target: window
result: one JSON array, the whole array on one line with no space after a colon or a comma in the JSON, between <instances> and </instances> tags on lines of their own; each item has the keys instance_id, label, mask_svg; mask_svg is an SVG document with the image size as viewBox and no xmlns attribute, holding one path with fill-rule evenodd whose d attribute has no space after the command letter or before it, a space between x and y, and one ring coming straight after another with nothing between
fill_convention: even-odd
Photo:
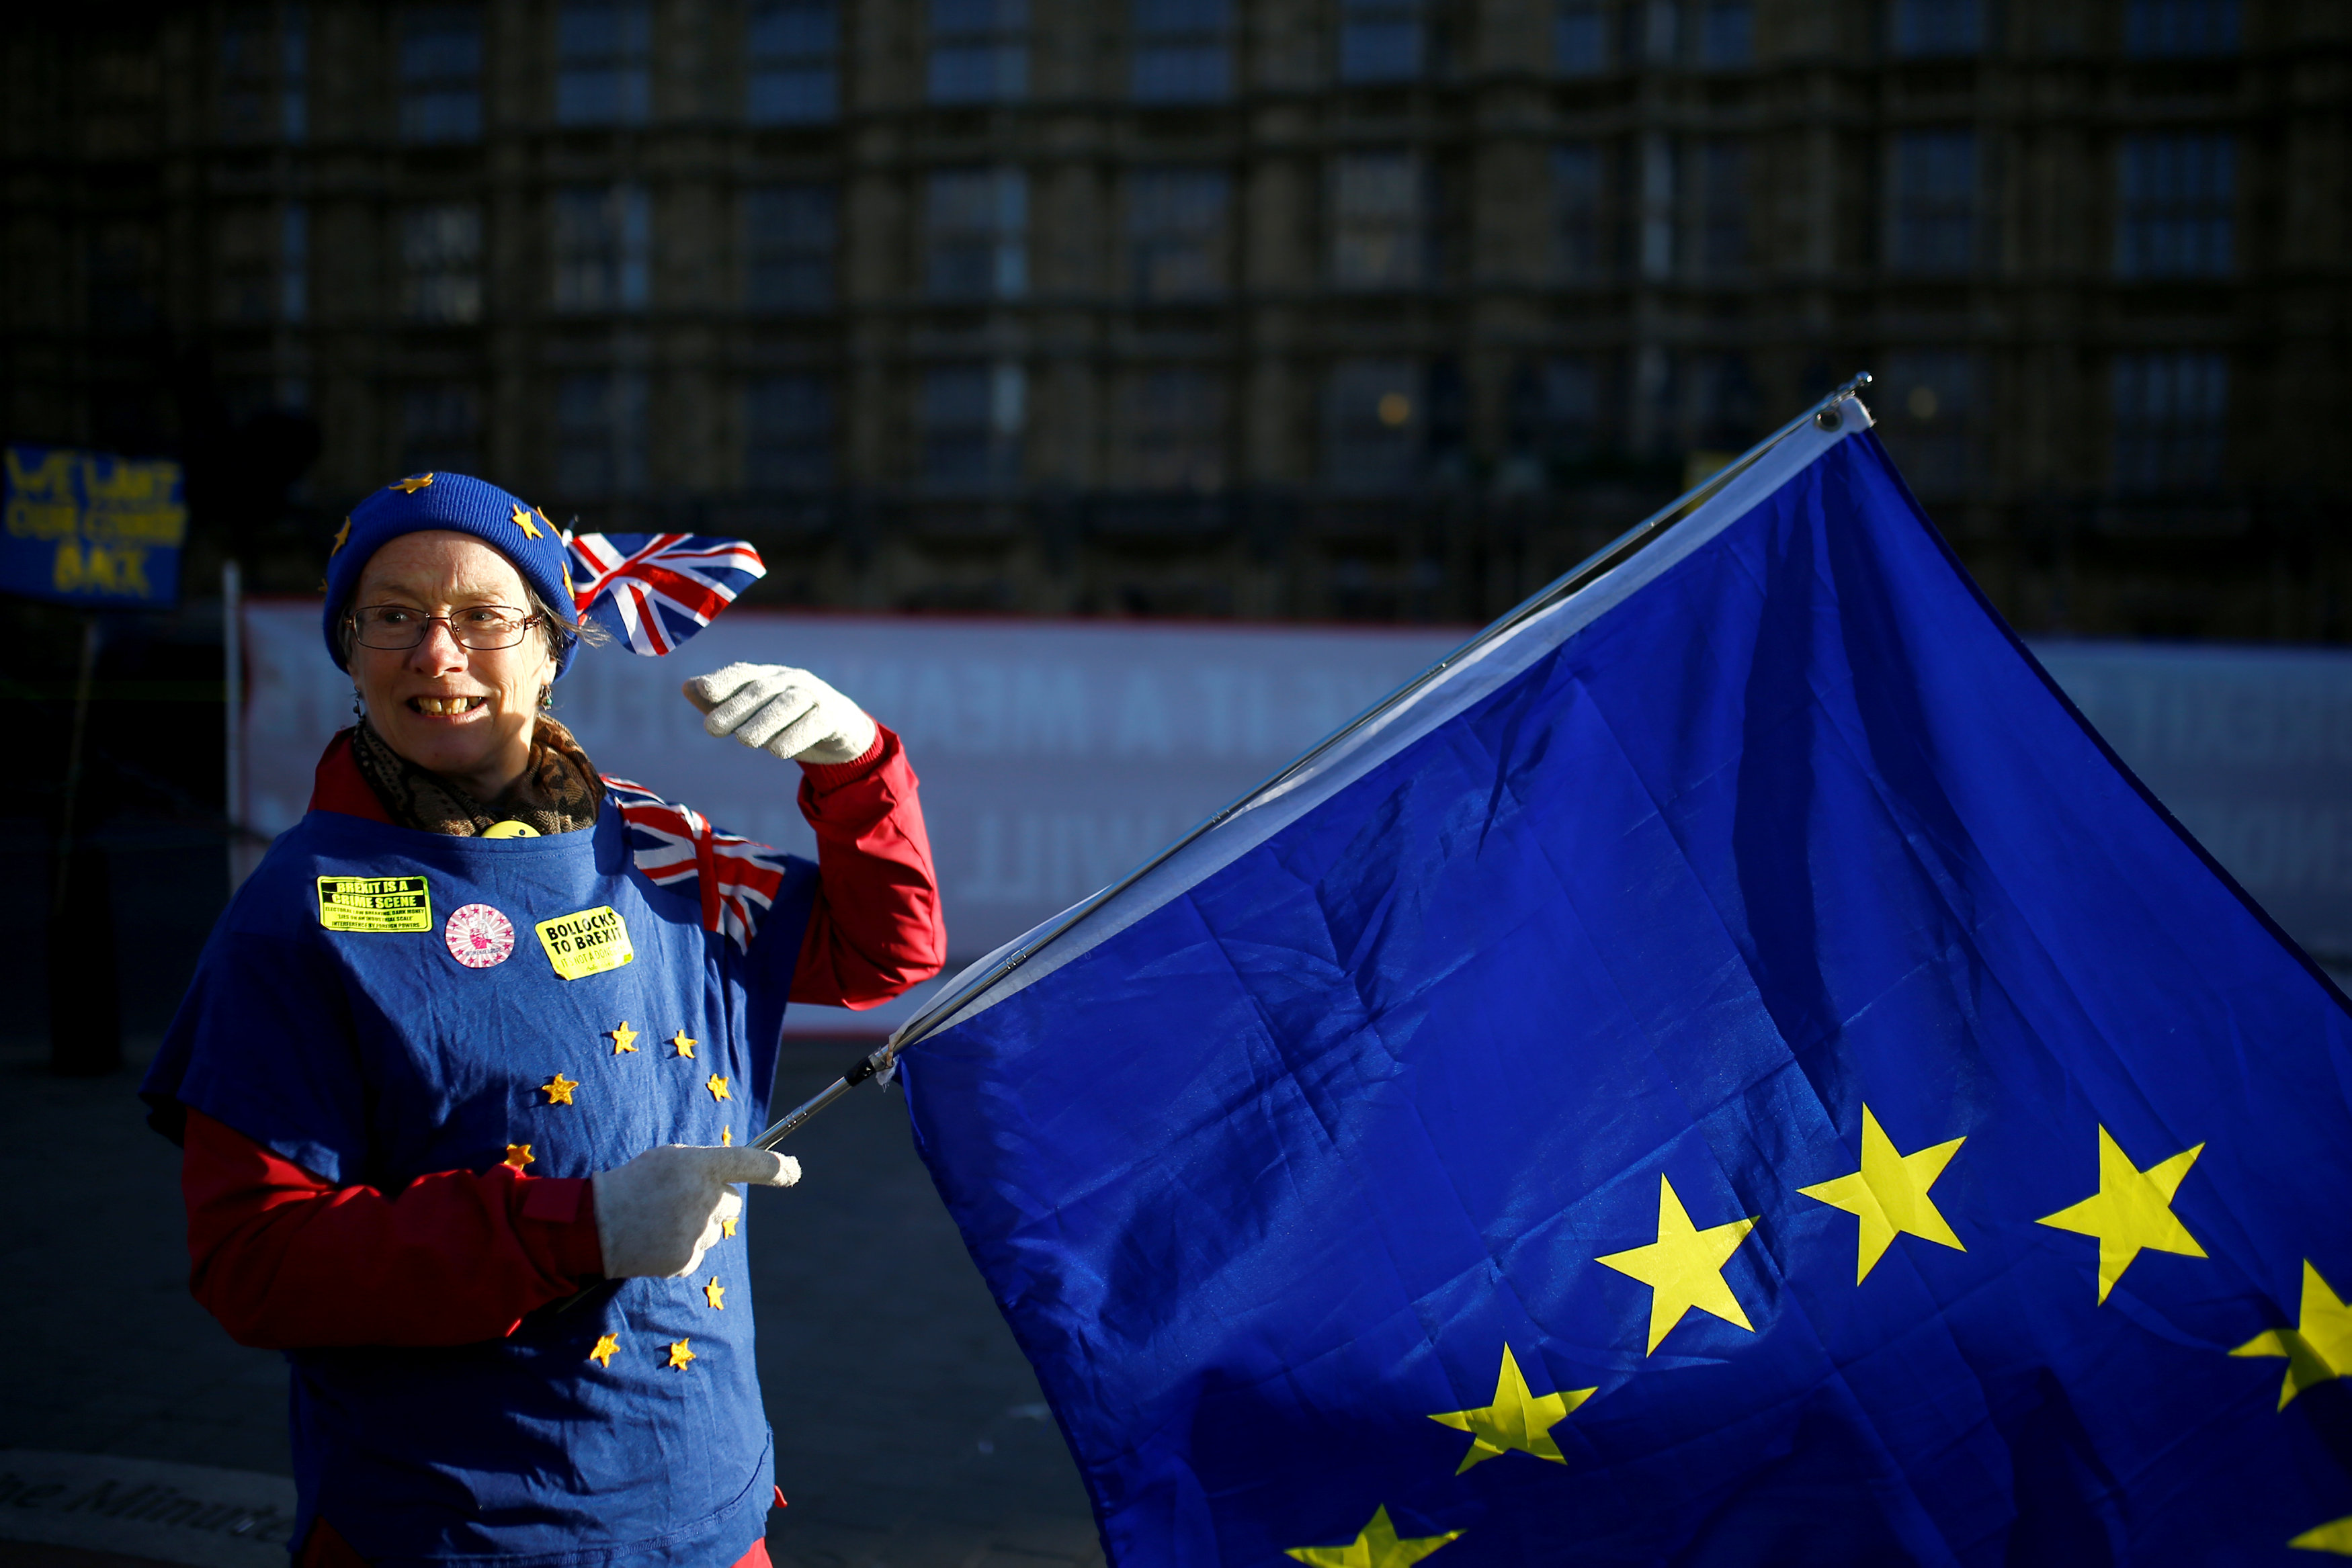
<instances>
[{"instance_id":1,"label":"window","mask_svg":"<svg viewBox=\"0 0 2352 1568\"><path fill-rule=\"evenodd\" d=\"M482 313L482 232L480 210L470 203L409 207L400 216L401 313L411 321L469 325L479 320Z\"/></svg>"},{"instance_id":2,"label":"window","mask_svg":"<svg viewBox=\"0 0 2352 1568\"><path fill-rule=\"evenodd\" d=\"M835 408L832 387L823 376L804 372L756 377L746 385L744 397L745 477L748 486L761 490L810 490L833 483Z\"/></svg>"},{"instance_id":3,"label":"window","mask_svg":"<svg viewBox=\"0 0 2352 1568\"><path fill-rule=\"evenodd\" d=\"M650 115L651 16L646 0L564 0L557 15L556 120L560 125L644 124Z\"/></svg>"},{"instance_id":4,"label":"window","mask_svg":"<svg viewBox=\"0 0 2352 1568\"><path fill-rule=\"evenodd\" d=\"M1670 277L1675 266L1678 162L1675 140L1661 131L1645 134L1640 144L1640 206L1638 237L1641 272L1644 277L1658 279Z\"/></svg>"},{"instance_id":5,"label":"window","mask_svg":"<svg viewBox=\"0 0 2352 1568\"><path fill-rule=\"evenodd\" d=\"M1749 263L1749 148L1744 141L1712 138L1700 144L1699 168L1702 184L1697 255L1702 270L1716 275L1738 271Z\"/></svg>"},{"instance_id":6,"label":"window","mask_svg":"<svg viewBox=\"0 0 2352 1568\"><path fill-rule=\"evenodd\" d=\"M280 210L278 229L278 319L289 323L299 323L308 319L310 244L307 205L290 202Z\"/></svg>"},{"instance_id":7,"label":"window","mask_svg":"<svg viewBox=\"0 0 2352 1568\"><path fill-rule=\"evenodd\" d=\"M929 0L930 46L928 65L928 89L931 101L949 104L1012 101L1026 97L1028 83L1028 0Z\"/></svg>"},{"instance_id":8,"label":"window","mask_svg":"<svg viewBox=\"0 0 2352 1568\"><path fill-rule=\"evenodd\" d=\"M1700 17L1699 63L1706 68L1725 68L1743 67L1751 63L1753 56L1753 6L1749 0L1707 0Z\"/></svg>"},{"instance_id":9,"label":"window","mask_svg":"<svg viewBox=\"0 0 2352 1568\"><path fill-rule=\"evenodd\" d=\"M2238 0L2128 0L2125 19L2125 51L2128 57L2150 57L2222 55L2236 52L2240 41Z\"/></svg>"},{"instance_id":10,"label":"window","mask_svg":"<svg viewBox=\"0 0 2352 1568\"><path fill-rule=\"evenodd\" d=\"M1535 459L1543 467L1591 459L1599 448L1602 404L1601 365L1591 356L1564 356L1549 359L1536 365L1522 365L1514 379L1509 413L1511 444L1515 451Z\"/></svg>"},{"instance_id":11,"label":"window","mask_svg":"<svg viewBox=\"0 0 2352 1568\"><path fill-rule=\"evenodd\" d=\"M1129 378L1124 385L1120 423L1126 439L1120 465L1123 482L1138 489L1207 493L1222 488L1224 477L1223 437L1224 404L1220 383L1209 371L1191 367L1150 370Z\"/></svg>"},{"instance_id":12,"label":"window","mask_svg":"<svg viewBox=\"0 0 2352 1568\"><path fill-rule=\"evenodd\" d=\"M1225 99L1232 90L1230 36L1232 18L1230 0L1134 0L1133 93L1139 101L1150 103L1206 102Z\"/></svg>"},{"instance_id":13,"label":"window","mask_svg":"<svg viewBox=\"0 0 2352 1568\"><path fill-rule=\"evenodd\" d=\"M1608 71L1612 61L1608 12L1601 0L1560 0L1553 22L1554 68L1559 74L1569 77L1596 75Z\"/></svg>"},{"instance_id":14,"label":"window","mask_svg":"<svg viewBox=\"0 0 2352 1568\"><path fill-rule=\"evenodd\" d=\"M1640 16L1642 54L1646 62L1654 66L1671 66L1677 62L1680 50L1682 0L1640 0Z\"/></svg>"},{"instance_id":15,"label":"window","mask_svg":"<svg viewBox=\"0 0 2352 1568\"><path fill-rule=\"evenodd\" d=\"M1979 402L1974 358L1961 350L1912 350L1889 352L1878 386L1884 392L1874 406L1884 439L1913 491L1925 497L1948 497L1966 494L1979 468L1974 434Z\"/></svg>"},{"instance_id":16,"label":"window","mask_svg":"<svg viewBox=\"0 0 2352 1568\"><path fill-rule=\"evenodd\" d=\"M1430 47L1427 0L1340 0L1339 74L1341 81L1355 83L1402 82L1420 78L1428 68Z\"/></svg>"},{"instance_id":17,"label":"window","mask_svg":"<svg viewBox=\"0 0 2352 1568\"><path fill-rule=\"evenodd\" d=\"M942 171L929 175L926 205L926 287L931 297L945 299L1014 298L1026 292L1026 181L1022 171L1004 169Z\"/></svg>"},{"instance_id":18,"label":"window","mask_svg":"<svg viewBox=\"0 0 2352 1568\"><path fill-rule=\"evenodd\" d=\"M1161 169L1134 171L1128 181L1128 218L1134 288L1147 301L1207 298L1221 293L1226 285L1229 248L1230 179L1222 170Z\"/></svg>"},{"instance_id":19,"label":"window","mask_svg":"<svg viewBox=\"0 0 2352 1568\"><path fill-rule=\"evenodd\" d=\"M2117 274L2125 277L2213 277L2227 275L2232 267L2234 143L2228 134L2164 133L2126 137L2121 148L2119 218L2116 259Z\"/></svg>"},{"instance_id":20,"label":"window","mask_svg":"<svg viewBox=\"0 0 2352 1568\"><path fill-rule=\"evenodd\" d=\"M399 471L404 474L441 471L473 473L480 468L480 398L475 386L460 382L438 382L408 387L402 394Z\"/></svg>"},{"instance_id":21,"label":"window","mask_svg":"<svg viewBox=\"0 0 2352 1568\"><path fill-rule=\"evenodd\" d=\"M582 312L644 309L649 299L650 201L643 186L571 186L556 192L552 239L554 251L553 303L558 309Z\"/></svg>"},{"instance_id":22,"label":"window","mask_svg":"<svg viewBox=\"0 0 2352 1568\"><path fill-rule=\"evenodd\" d=\"M1380 489L1416 479L1427 413L1420 368L1408 360L1353 359L1338 361L1331 369L1326 400L1326 464L1328 477L1335 486L1354 489Z\"/></svg>"},{"instance_id":23,"label":"window","mask_svg":"<svg viewBox=\"0 0 2352 1568\"><path fill-rule=\"evenodd\" d=\"M222 139L235 142L301 141L307 135L309 49L306 12L299 5L288 5L278 12L255 8L233 13L223 21L217 38L216 128Z\"/></svg>"},{"instance_id":24,"label":"window","mask_svg":"<svg viewBox=\"0 0 2352 1568\"><path fill-rule=\"evenodd\" d=\"M750 67L746 117L754 124L818 123L833 120L839 112L838 67L840 24L837 0L764 0L751 10L748 38Z\"/></svg>"},{"instance_id":25,"label":"window","mask_svg":"<svg viewBox=\"0 0 2352 1568\"><path fill-rule=\"evenodd\" d=\"M1349 153L1337 160L1334 180L1333 277L1341 287L1366 289L1412 287L1428 281L1428 183L1423 163L1410 152Z\"/></svg>"},{"instance_id":26,"label":"window","mask_svg":"<svg viewBox=\"0 0 2352 1568\"><path fill-rule=\"evenodd\" d=\"M643 487L646 469L647 391L645 375L633 371L566 375L558 383L556 403L556 480L558 491L567 497L595 497L635 494Z\"/></svg>"},{"instance_id":27,"label":"window","mask_svg":"<svg viewBox=\"0 0 2352 1568\"><path fill-rule=\"evenodd\" d=\"M1897 137L1894 156L1891 249L1895 267L1915 274L1955 274L1968 271L1976 257L1977 153L1975 133L1965 129L1906 132Z\"/></svg>"},{"instance_id":28,"label":"window","mask_svg":"<svg viewBox=\"0 0 2352 1568\"><path fill-rule=\"evenodd\" d=\"M401 138L410 142L463 142L479 140L482 132L481 79L483 58L482 23L480 10L469 5L408 9L401 15L399 57L399 122Z\"/></svg>"},{"instance_id":29,"label":"window","mask_svg":"<svg viewBox=\"0 0 2352 1568\"><path fill-rule=\"evenodd\" d=\"M1969 55L1981 47L1982 24L1979 0L1892 0L1889 37L1892 52L1898 57L1916 57Z\"/></svg>"},{"instance_id":30,"label":"window","mask_svg":"<svg viewBox=\"0 0 2352 1568\"><path fill-rule=\"evenodd\" d=\"M1591 280L1605 275L1603 159L1601 143L1586 141L1558 145L1552 149L1551 165L1558 276L1568 280Z\"/></svg>"},{"instance_id":31,"label":"window","mask_svg":"<svg viewBox=\"0 0 2352 1568\"><path fill-rule=\"evenodd\" d=\"M832 307L835 298L835 270L838 241L836 189L830 183L797 183L753 187L743 195L744 302L754 310L787 312L822 311Z\"/></svg>"},{"instance_id":32,"label":"window","mask_svg":"<svg viewBox=\"0 0 2352 1568\"><path fill-rule=\"evenodd\" d=\"M937 365L923 371L917 409L920 443L920 468L926 482L948 489L985 487L1013 483L1020 477L1020 442L1025 418L1025 382L1021 365L1009 362Z\"/></svg>"},{"instance_id":33,"label":"window","mask_svg":"<svg viewBox=\"0 0 2352 1568\"><path fill-rule=\"evenodd\" d=\"M270 206L232 205L220 208L215 225L216 309L221 319L227 323L263 324L274 319L278 301L278 212Z\"/></svg>"},{"instance_id":34,"label":"window","mask_svg":"<svg viewBox=\"0 0 2352 1568\"><path fill-rule=\"evenodd\" d=\"M2223 468L2228 374L2225 358L2216 353L2174 351L2117 355L2112 369L2113 465L2116 489L2128 494L2210 488L2221 483Z\"/></svg>"}]
</instances>

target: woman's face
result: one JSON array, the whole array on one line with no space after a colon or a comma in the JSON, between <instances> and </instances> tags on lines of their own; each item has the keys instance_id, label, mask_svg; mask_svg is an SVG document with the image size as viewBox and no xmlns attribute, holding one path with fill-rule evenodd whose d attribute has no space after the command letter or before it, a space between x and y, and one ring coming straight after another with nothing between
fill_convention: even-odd
<instances>
[{"instance_id":1,"label":"woman's face","mask_svg":"<svg viewBox=\"0 0 2352 1568\"><path fill-rule=\"evenodd\" d=\"M555 662L542 628L531 625L514 646L495 650L468 649L457 641L446 622L435 621L415 647L396 651L352 643L349 665L374 730L394 751L415 764L463 784L478 799L496 799L525 771L540 696L555 676ZM518 569L501 553L464 532L436 530L406 534L384 545L363 569L352 608L394 605L422 616L450 616L485 606L502 606L521 615L529 614L529 594Z\"/></svg>"}]
</instances>

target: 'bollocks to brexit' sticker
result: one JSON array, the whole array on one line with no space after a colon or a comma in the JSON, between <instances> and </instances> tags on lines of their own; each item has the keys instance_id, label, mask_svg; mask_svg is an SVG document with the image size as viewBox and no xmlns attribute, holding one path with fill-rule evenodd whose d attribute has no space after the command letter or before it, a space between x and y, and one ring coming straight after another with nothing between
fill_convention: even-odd
<instances>
[{"instance_id":1,"label":"'bollocks to brexit' sticker","mask_svg":"<svg viewBox=\"0 0 2352 1568\"><path fill-rule=\"evenodd\" d=\"M634 955L624 920L612 906L602 906L538 923L534 927L554 969L561 977L571 980L621 967L632 961Z\"/></svg>"},{"instance_id":2,"label":"'bollocks to brexit' sticker","mask_svg":"<svg viewBox=\"0 0 2352 1568\"><path fill-rule=\"evenodd\" d=\"M426 878L420 876L373 877L320 876L317 882L320 925L331 931L358 933L396 933L430 932L434 925Z\"/></svg>"}]
</instances>

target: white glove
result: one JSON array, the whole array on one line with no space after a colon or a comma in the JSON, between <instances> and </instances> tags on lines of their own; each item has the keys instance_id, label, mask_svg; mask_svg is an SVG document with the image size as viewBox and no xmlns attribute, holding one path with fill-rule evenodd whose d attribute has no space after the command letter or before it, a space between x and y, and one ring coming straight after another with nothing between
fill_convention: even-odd
<instances>
[{"instance_id":1,"label":"white glove","mask_svg":"<svg viewBox=\"0 0 2352 1568\"><path fill-rule=\"evenodd\" d=\"M852 763L865 755L876 740L877 726L858 706L810 672L787 666L734 664L685 683L684 695L705 714L704 727L712 737L732 736L745 745L764 749L783 759L822 764Z\"/></svg>"},{"instance_id":2,"label":"white glove","mask_svg":"<svg viewBox=\"0 0 2352 1568\"><path fill-rule=\"evenodd\" d=\"M756 1148L667 1145L647 1151L617 1168L595 1174L591 1186L605 1277L683 1277L694 1271L705 1252L720 1239L723 1222L740 1214L743 1202L730 1183L787 1186L798 1182L801 1172L796 1159Z\"/></svg>"}]
</instances>

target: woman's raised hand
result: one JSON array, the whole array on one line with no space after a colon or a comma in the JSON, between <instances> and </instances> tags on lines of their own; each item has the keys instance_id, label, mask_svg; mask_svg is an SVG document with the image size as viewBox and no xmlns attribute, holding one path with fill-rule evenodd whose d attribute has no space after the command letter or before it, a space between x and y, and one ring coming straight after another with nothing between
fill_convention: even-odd
<instances>
[{"instance_id":1,"label":"woman's raised hand","mask_svg":"<svg viewBox=\"0 0 2352 1568\"><path fill-rule=\"evenodd\" d=\"M808 671L786 666L737 663L685 683L684 694L703 714L706 731L715 737L731 736L743 744L766 750L782 758L817 765L856 762L870 750L877 735L875 722L850 700Z\"/></svg>"}]
</instances>

